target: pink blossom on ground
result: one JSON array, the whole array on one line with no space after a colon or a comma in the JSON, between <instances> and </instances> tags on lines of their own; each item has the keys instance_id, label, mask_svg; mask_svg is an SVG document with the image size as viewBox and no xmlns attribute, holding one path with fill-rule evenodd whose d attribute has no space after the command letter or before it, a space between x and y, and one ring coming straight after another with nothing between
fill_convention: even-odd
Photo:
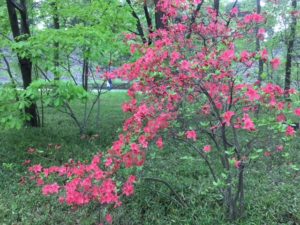
<instances>
[{"instance_id":1,"label":"pink blossom on ground","mask_svg":"<svg viewBox=\"0 0 300 225\"><path fill-rule=\"evenodd\" d=\"M107 214L105 218L108 223L111 224L112 224L112 220L113 222L111 214Z\"/></svg>"},{"instance_id":2,"label":"pink blossom on ground","mask_svg":"<svg viewBox=\"0 0 300 225\"><path fill-rule=\"evenodd\" d=\"M278 145L280 146L276 146L277 153L278 152L284 151L282 150L284 149L283 145Z\"/></svg>"},{"instance_id":3,"label":"pink blossom on ground","mask_svg":"<svg viewBox=\"0 0 300 225\"><path fill-rule=\"evenodd\" d=\"M33 173L38 174L42 171L42 167L39 163L38 165L35 165L31 167L29 167L29 171Z\"/></svg>"},{"instance_id":4,"label":"pink blossom on ground","mask_svg":"<svg viewBox=\"0 0 300 225\"><path fill-rule=\"evenodd\" d=\"M156 142L157 147L160 149L162 149L164 146L163 140L160 136Z\"/></svg>"},{"instance_id":5,"label":"pink blossom on ground","mask_svg":"<svg viewBox=\"0 0 300 225\"><path fill-rule=\"evenodd\" d=\"M212 148L211 149L211 145L207 145L203 147L203 151L207 153L211 152Z\"/></svg>"},{"instance_id":6,"label":"pink blossom on ground","mask_svg":"<svg viewBox=\"0 0 300 225\"><path fill-rule=\"evenodd\" d=\"M134 192L134 187L132 183L126 182L123 186L122 191L124 195L129 196L133 194Z\"/></svg>"},{"instance_id":7,"label":"pink blossom on ground","mask_svg":"<svg viewBox=\"0 0 300 225\"><path fill-rule=\"evenodd\" d=\"M24 166L26 166L30 164L31 162L31 160L26 160L21 164Z\"/></svg>"},{"instance_id":8,"label":"pink blossom on ground","mask_svg":"<svg viewBox=\"0 0 300 225\"><path fill-rule=\"evenodd\" d=\"M42 190L43 195L47 195L46 196L51 194L58 193L60 186L56 183L52 183L54 184L45 185Z\"/></svg>"},{"instance_id":9,"label":"pink blossom on ground","mask_svg":"<svg viewBox=\"0 0 300 225\"><path fill-rule=\"evenodd\" d=\"M37 178L36 180L37 186L41 186L44 185L44 180L40 178Z\"/></svg>"}]
</instances>

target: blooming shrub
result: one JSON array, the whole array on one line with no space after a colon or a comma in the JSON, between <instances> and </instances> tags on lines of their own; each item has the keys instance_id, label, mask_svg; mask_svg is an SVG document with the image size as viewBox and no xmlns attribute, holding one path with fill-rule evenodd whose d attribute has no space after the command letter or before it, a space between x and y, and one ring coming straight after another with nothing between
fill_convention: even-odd
<instances>
[{"instance_id":1,"label":"blooming shrub","mask_svg":"<svg viewBox=\"0 0 300 225\"><path fill-rule=\"evenodd\" d=\"M30 168L37 179L44 179L53 174L65 177L65 183L46 184L43 188L43 195L60 193L60 202L72 205L85 205L95 200L104 206L112 205L116 208L122 204L121 197L134 194L134 184L137 178L133 174L127 178L117 176L119 170L142 166L146 158L147 151L151 143L155 143L160 150L165 146L164 139L170 139L185 144L186 148L196 151L209 168L215 185L222 195L228 218L235 219L242 215L244 210L244 173L248 165L254 161L270 154L265 148L267 139L269 148L276 154L280 154L291 137L295 136L295 129L289 125L287 118L293 113L299 117L299 108L294 108L290 102L286 103L284 98L285 92L280 86L270 83L256 83L257 75L251 70L258 58L278 69L280 63L280 59L269 59L268 53L265 49L260 52L241 51L235 47L235 42L245 38L252 26L265 21L262 16L254 13L240 19L236 17L237 12L234 8L225 21L217 18L215 11L209 7L202 11L195 11L195 5L184 1L161 0L160 7L168 24L166 29L157 31L152 34L153 46L146 46L136 43L132 34L128 37L134 51L139 51L142 55L135 63L127 64L112 73L105 74L109 78L118 77L135 82L128 91L131 100L123 105L123 111L132 115L124 122L123 132L108 151L94 156L90 164L72 162L59 167L43 168L39 165ZM197 16L193 23L185 14ZM107 222L112 223L112 217L107 214ZM269 112L267 117L261 116L262 112ZM296 90L289 90L289 95L295 94ZM219 165L223 168L220 173L216 169ZM248 78L247 71L251 74L252 82ZM181 23L174 22L180 17Z\"/></svg>"}]
</instances>

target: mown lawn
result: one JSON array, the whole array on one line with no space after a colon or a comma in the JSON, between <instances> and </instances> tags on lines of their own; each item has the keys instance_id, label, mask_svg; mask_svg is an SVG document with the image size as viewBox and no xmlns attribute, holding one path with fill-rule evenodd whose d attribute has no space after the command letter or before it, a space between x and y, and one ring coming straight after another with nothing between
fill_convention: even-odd
<instances>
[{"instance_id":1,"label":"mown lawn","mask_svg":"<svg viewBox=\"0 0 300 225\"><path fill-rule=\"evenodd\" d=\"M228 222L224 219L220 195L213 186L209 172L202 161L197 156L183 148L170 142L163 151L152 150L149 154L146 164L139 174L143 179L137 184L136 193L133 197L125 200L122 207L114 211L114 224L123 225L161 225L170 224L183 225L234 224L253 225L264 224L268 225L289 224L300 224L300 173L289 169L286 163L272 163L264 159L266 163L259 163L249 169L246 175L246 201L247 215L236 223ZM122 102L126 100L126 93L107 93L101 99L101 111L100 130L95 129L95 119L91 120L88 132L89 136L83 137L78 134L78 130L69 117L52 109L46 109L45 118L45 126L41 128L26 128L19 130L0 131L0 225L23 224L33 225L60 224L96 224L99 216L99 209L96 204L80 209L75 209L59 204L55 197L43 197L38 187L28 181L22 185L22 176L28 176L27 167L21 164L29 158L32 164L40 163L45 166L56 165L66 162L71 158L76 160L89 161L93 153L107 148L115 140L125 118L120 107ZM291 146L290 153L294 164L300 164L300 147L298 138ZM83 112L83 104L75 103L74 107L79 114ZM163 183L156 180L162 180L170 184L181 200ZM34 153L27 152L30 147L35 149Z\"/></svg>"}]
</instances>

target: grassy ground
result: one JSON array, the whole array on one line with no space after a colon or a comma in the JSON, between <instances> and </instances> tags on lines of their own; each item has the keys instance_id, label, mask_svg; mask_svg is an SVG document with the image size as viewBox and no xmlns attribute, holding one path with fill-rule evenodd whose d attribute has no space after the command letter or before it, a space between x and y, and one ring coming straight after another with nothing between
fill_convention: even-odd
<instances>
[{"instance_id":1,"label":"grassy ground","mask_svg":"<svg viewBox=\"0 0 300 225\"><path fill-rule=\"evenodd\" d=\"M300 224L300 175L296 173L286 173L284 165L269 167L258 165L250 169L246 183L247 215L235 223L228 222L224 219L219 194L212 186L209 172L200 159L183 149L170 143L163 151L151 153L144 168L143 177L158 178L168 182L187 204L187 206L183 206L163 183L147 179L142 180L138 183L135 195L124 202L124 206L115 211L114 224L123 225L166 225L170 224L183 225L235 224L250 225L264 224L268 225L289 224ZM101 149L105 150L116 137L118 128L122 127L122 122L125 118L121 112L120 105L126 98L125 93L110 93L103 96L101 106L101 113L100 130L95 129L95 121L92 119L88 131L89 135L100 134L93 140L88 137L83 138L78 134L78 130L69 117L52 109L47 109L45 119L45 127L36 129L30 128L25 128L18 131L0 131L0 224L44 225L49 224L80 224L84 225L94 224L98 217L99 208L95 205L76 210L59 204L54 197L42 197L39 189L29 182L24 185L20 184L21 177L25 175L27 168L21 164L27 159L31 159L33 164L40 163L44 165L58 165L71 158L82 161L91 159L91 155ZM294 163L300 163L299 143L294 142L291 151L294 157ZM79 116L83 111L83 107L79 103L74 105ZM54 147L48 148L49 143L54 145L59 143L62 147L57 151ZM29 147L35 147L36 151L33 155L27 152Z\"/></svg>"}]
</instances>

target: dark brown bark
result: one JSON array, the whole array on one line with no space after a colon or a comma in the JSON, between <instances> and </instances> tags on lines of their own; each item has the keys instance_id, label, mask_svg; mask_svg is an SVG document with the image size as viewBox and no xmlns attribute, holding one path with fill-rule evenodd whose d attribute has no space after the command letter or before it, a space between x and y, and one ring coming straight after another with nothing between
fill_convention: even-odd
<instances>
[{"instance_id":1,"label":"dark brown bark","mask_svg":"<svg viewBox=\"0 0 300 225\"><path fill-rule=\"evenodd\" d=\"M82 72L82 86L87 92L88 88L88 79L89 67L89 63L88 59L84 59L83 63Z\"/></svg>"},{"instance_id":2,"label":"dark brown bark","mask_svg":"<svg viewBox=\"0 0 300 225\"><path fill-rule=\"evenodd\" d=\"M262 79L262 74L264 71L264 63L261 58L260 60L259 58L258 63L258 78L257 78L260 82ZM258 24L255 29L256 41L255 40L256 44L255 42L256 47L256 51L259 52L260 50L260 40L258 36L258 31L259 29ZM261 7L260 0L256 0L256 12L257 14L261 14Z\"/></svg>"},{"instance_id":3,"label":"dark brown bark","mask_svg":"<svg viewBox=\"0 0 300 225\"><path fill-rule=\"evenodd\" d=\"M54 75L54 79L58 81L60 76L58 71L59 69L59 44L60 43L56 42L54 44L54 68L55 66ZM52 5L53 13L53 25L55 30L59 30L60 28L60 24L58 10L57 0L54 0L51 5Z\"/></svg>"},{"instance_id":4,"label":"dark brown bark","mask_svg":"<svg viewBox=\"0 0 300 225\"><path fill-rule=\"evenodd\" d=\"M147 4L147 0L144 0L144 5L143 7L147 23L149 36L148 37L148 45L151 45L152 42L151 35L153 33L153 29L152 20L150 14L148 10Z\"/></svg>"},{"instance_id":5,"label":"dark brown bark","mask_svg":"<svg viewBox=\"0 0 300 225\"><path fill-rule=\"evenodd\" d=\"M292 60L292 56L294 48L294 45L296 34L297 20L296 15L292 14L292 20L290 26L291 31L287 42L287 54L286 58L285 75L285 90L287 94L290 89L291 85L291 78ZM292 0L292 9L295 10L297 9L297 0ZM288 97L288 94L287 95Z\"/></svg>"},{"instance_id":6,"label":"dark brown bark","mask_svg":"<svg viewBox=\"0 0 300 225\"><path fill-rule=\"evenodd\" d=\"M221 0L214 0L214 10L216 11L217 17L219 15L220 1Z\"/></svg>"},{"instance_id":7,"label":"dark brown bark","mask_svg":"<svg viewBox=\"0 0 300 225\"><path fill-rule=\"evenodd\" d=\"M257 52L261 50L261 46L259 37L258 36L259 27L257 25L255 29L256 30L255 35L256 33L256 50ZM259 67L258 76L258 80L261 81L262 79L263 67L263 63L262 59L259 59L258 61ZM261 0L256 0L256 12L257 14L261 14Z\"/></svg>"},{"instance_id":8,"label":"dark brown bark","mask_svg":"<svg viewBox=\"0 0 300 225\"><path fill-rule=\"evenodd\" d=\"M131 13L132 15L136 20L136 25L137 33L141 38L143 43L147 43L147 41L145 37L142 25L140 19L134 9L132 5L131 0L126 0L127 3L131 9Z\"/></svg>"},{"instance_id":9,"label":"dark brown bark","mask_svg":"<svg viewBox=\"0 0 300 225\"><path fill-rule=\"evenodd\" d=\"M24 40L30 36L30 32L28 19L26 5L26 0L21 0L20 3L13 0L6 0L9 18L11 28L15 41L20 41L20 37ZM32 61L28 58L23 58L18 55L18 59L21 72L22 76L23 84L24 90L31 84L32 80ZM32 101L31 104L25 108L25 113L31 116L28 122L29 126L38 127L39 125L39 121L36 104ZM17 10L19 11L20 17L20 25L18 19Z\"/></svg>"},{"instance_id":10,"label":"dark brown bark","mask_svg":"<svg viewBox=\"0 0 300 225\"><path fill-rule=\"evenodd\" d=\"M195 10L192 15L189 27L189 31L187 35L187 39L189 39L191 36L192 32L192 28L195 22L196 22L196 18L204 2L204 0L202 0L200 4L198 4Z\"/></svg>"},{"instance_id":11,"label":"dark brown bark","mask_svg":"<svg viewBox=\"0 0 300 225\"><path fill-rule=\"evenodd\" d=\"M155 25L156 29L164 29L165 27L165 25L163 21L164 13L160 10L158 5L159 1L160 0L154 0L155 8Z\"/></svg>"}]
</instances>

